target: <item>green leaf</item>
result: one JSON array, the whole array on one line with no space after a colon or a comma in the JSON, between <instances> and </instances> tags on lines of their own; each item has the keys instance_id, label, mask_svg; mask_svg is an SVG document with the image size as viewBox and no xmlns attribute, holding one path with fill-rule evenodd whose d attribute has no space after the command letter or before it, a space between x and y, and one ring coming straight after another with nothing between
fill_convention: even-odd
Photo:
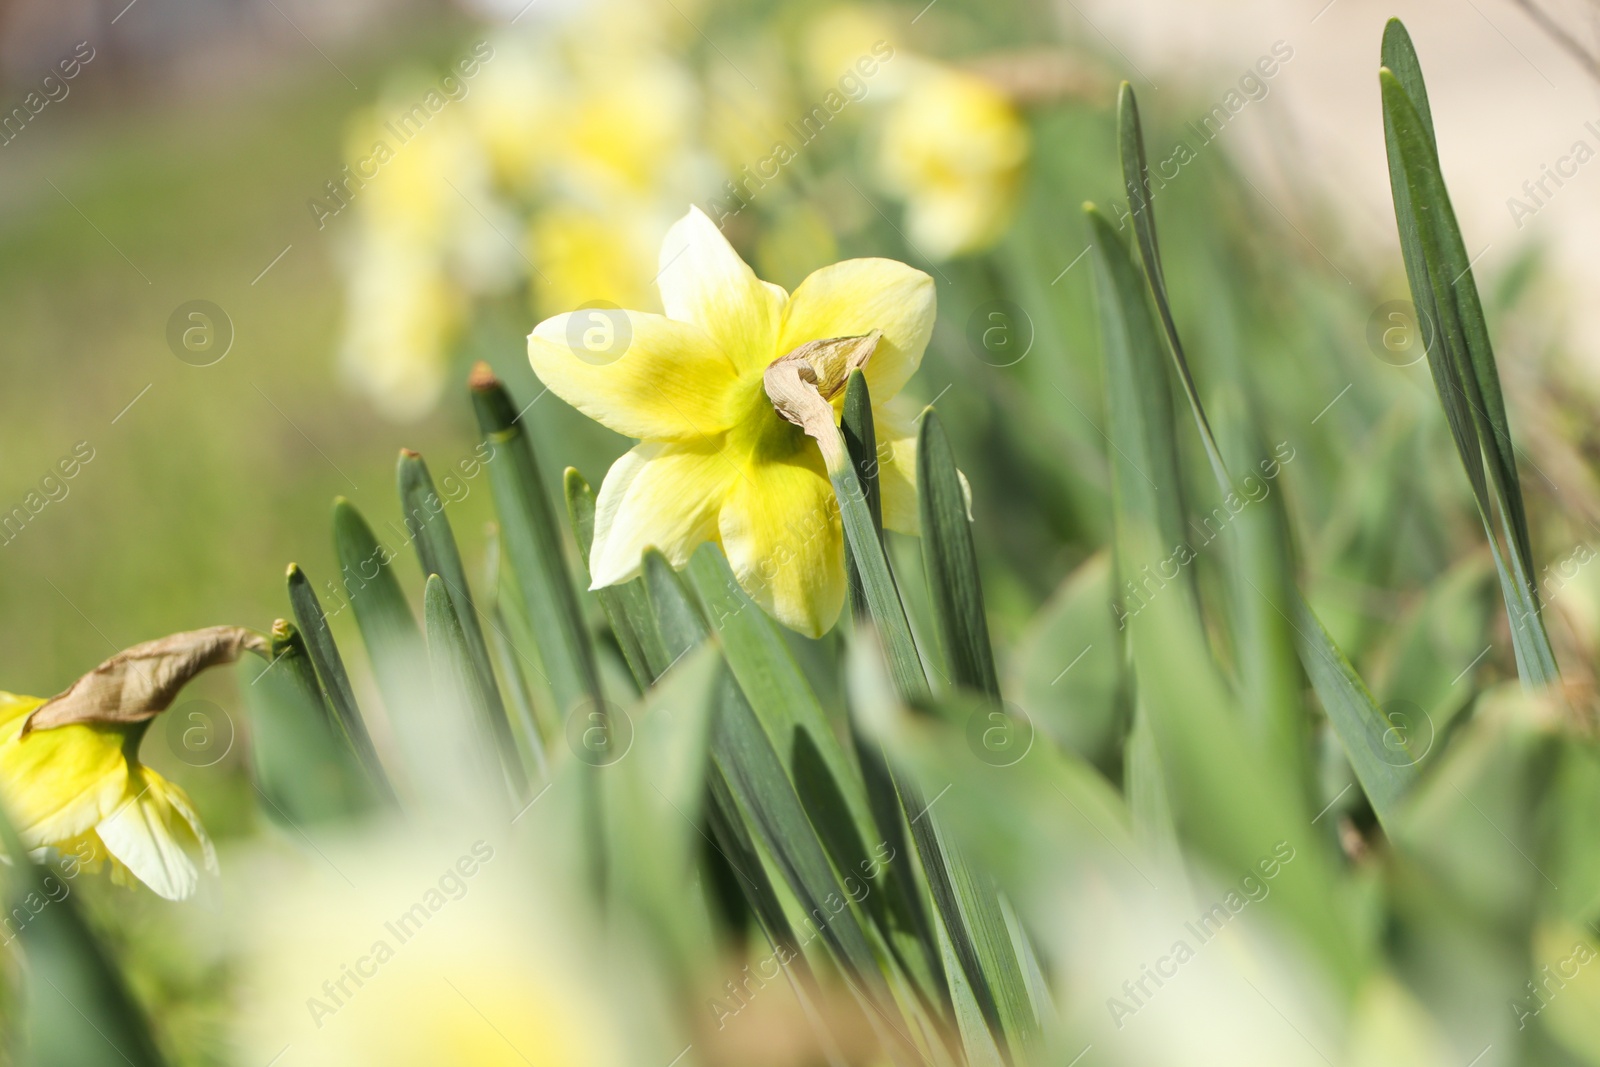
<instances>
[{"instance_id":1,"label":"green leaf","mask_svg":"<svg viewBox=\"0 0 1600 1067\"><path fill-rule=\"evenodd\" d=\"M930 410L923 416L918 445L918 489L925 571L943 649L952 682L999 699L1000 695L966 497L950 445L936 411Z\"/></svg>"},{"instance_id":2,"label":"green leaf","mask_svg":"<svg viewBox=\"0 0 1600 1067\"><path fill-rule=\"evenodd\" d=\"M1414 751L1408 725L1383 714L1359 675L1340 651L1305 600L1298 602L1297 634L1302 639L1302 660L1335 733L1339 737L1359 781L1381 823L1392 832L1402 801L1418 777L1417 763L1425 752Z\"/></svg>"},{"instance_id":3,"label":"green leaf","mask_svg":"<svg viewBox=\"0 0 1600 1067\"><path fill-rule=\"evenodd\" d=\"M558 723L587 701L599 706L603 701L594 650L568 567L560 534L529 439L505 389L484 364L473 371L471 390L480 430L494 451L486 462L501 522L504 550L526 607L525 612L556 702Z\"/></svg>"},{"instance_id":4,"label":"green leaf","mask_svg":"<svg viewBox=\"0 0 1600 1067\"><path fill-rule=\"evenodd\" d=\"M909 699L928 694L927 680L907 617L887 561L882 542L881 518L875 518L871 498L853 462L844 462L829 473L841 515L850 560L857 569L861 598L866 602L870 616L879 633L897 688ZM847 405L854 403L858 414L851 430L858 435L870 432L870 414L864 422L858 411L863 405L870 410L871 400L864 376L855 371L847 385ZM849 392L857 393L856 401L849 401Z\"/></svg>"},{"instance_id":5,"label":"green leaf","mask_svg":"<svg viewBox=\"0 0 1600 1067\"><path fill-rule=\"evenodd\" d=\"M350 502L342 497L335 499L333 521L335 555L341 569L348 598L367 649L373 672L393 720L426 715L428 683L422 635L391 567L395 556L387 547L379 544L365 520Z\"/></svg>"},{"instance_id":6,"label":"green leaf","mask_svg":"<svg viewBox=\"0 0 1600 1067\"><path fill-rule=\"evenodd\" d=\"M335 642L322 606L309 580L297 564L290 563L287 574L288 594L292 610L309 655L343 737L360 762L374 788L391 803L396 799L392 786L377 754L359 708L340 652Z\"/></svg>"},{"instance_id":7,"label":"green leaf","mask_svg":"<svg viewBox=\"0 0 1600 1067\"><path fill-rule=\"evenodd\" d=\"M269 817L297 831L307 825L353 817L371 808L374 797L366 772L342 737L320 687L305 643L294 625L279 619L272 628L269 645L270 657L264 666L251 665L240 672L244 679L241 686L251 715L251 758L255 779Z\"/></svg>"},{"instance_id":8,"label":"green leaf","mask_svg":"<svg viewBox=\"0 0 1600 1067\"><path fill-rule=\"evenodd\" d=\"M934 903L986 1020L1020 1053L1035 1044L1037 1029L1021 968L1012 948L992 881L974 871L942 840L937 820L911 785L895 780ZM850 552L859 570L862 593L883 646L889 669L901 699L913 704L927 701L931 695L908 621L885 556L880 532L854 462L830 471ZM871 406L865 379L856 372L847 387L859 395L856 404ZM961 521L965 522L965 502L957 479L955 490L961 506ZM991 654L988 670L991 681L995 678ZM976 588L975 569L969 577Z\"/></svg>"},{"instance_id":9,"label":"green leaf","mask_svg":"<svg viewBox=\"0 0 1600 1067\"><path fill-rule=\"evenodd\" d=\"M717 546L708 544L694 553L686 572L705 614L715 628L730 668L822 833L843 870L853 868L866 854L867 846L879 839L855 768L834 733L826 713L778 627L742 590ZM661 554L651 551L645 557L645 575L653 599L659 603L663 587L677 577ZM662 625L683 629L692 624L669 606Z\"/></svg>"},{"instance_id":10,"label":"green leaf","mask_svg":"<svg viewBox=\"0 0 1600 1067\"><path fill-rule=\"evenodd\" d=\"M527 778L491 661L477 609L449 520L421 454L403 448L397 464L397 479L406 525L418 554L425 581L437 575L447 592L462 635L474 684L473 689L516 795L526 793Z\"/></svg>"},{"instance_id":11,"label":"green leaf","mask_svg":"<svg viewBox=\"0 0 1600 1067\"><path fill-rule=\"evenodd\" d=\"M1353 981L1359 956L1333 902L1332 861L1312 827L1300 783L1280 760L1272 758L1236 711L1236 702L1214 660L1188 575L1146 589L1136 608L1130 599L1123 619L1135 686L1136 712L1150 728L1173 824L1182 838L1227 876L1250 868L1280 842L1289 842L1307 855L1280 883L1268 905L1346 982ZM1106 220L1090 206L1105 358L1112 458L1116 559L1119 573L1136 573L1141 564L1168 558L1175 542L1166 527L1182 510L1163 357L1150 333L1143 281ZM1158 811L1146 824L1158 842L1163 821ZM1135 783L1139 794L1149 799L1151 785Z\"/></svg>"},{"instance_id":12,"label":"green leaf","mask_svg":"<svg viewBox=\"0 0 1600 1067\"><path fill-rule=\"evenodd\" d=\"M1215 507L1205 525L1220 511L1219 527L1229 527L1230 579L1233 586L1232 610L1228 615L1243 695L1254 731L1262 738L1271 757L1284 762L1309 789L1310 750L1306 710L1300 698L1301 682L1295 659L1291 617L1295 596L1292 544L1281 496L1244 494L1230 472L1201 401L1169 304L1159 249L1154 210L1138 106L1132 88L1124 82L1119 100L1120 150L1125 187L1135 210L1133 220L1145 281L1153 297L1172 362L1180 378L1226 511ZM1235 400L1241 416L1249 414L1242 387L1229 379L1223 385L1224 398ZM1263 445L1241 424L1233 435L1247 453ZM1173 546L1189 546L1187 532ZM1243 377L1235 365L1232 379Z\"/></svg>"},{"instance_id":13,"label":"green leaf","mask_svg":"<svg viewBox=\"0 0 1600 1067\"><path fill-rule=\"evenodd\" d=\"M29 1038L25 1062L36 1067L162 1067L167 1063L157 1046L147 1022L128 985L84 919L65 879L34 863L5 814L0 811L0 837L9 866L7 870L7 930L15 930L27 954L24 1030ZM35 912L22 902L29 900L47 902ZM31 916L18 930L15 919L18 914Z\"/></svg>"},{"instance_id":14,"label":"green leaf","mask_svg":"<svg viewBox=\"0 0 1600 1067\"><path fill-rule=\"evenodd\" d=\"M666 655L652 617L642 580L636 578L622 584L599 589L595 592L640 691L645 691L670 661ZM593 540L596 503L594 491L578 471L570 467L565 470L564 485L568 514L577 542L583 575L588 576L588 561Z\"/></svg>"},{"instance_id":15,"label":"green leaf","mask_svg":"<svg viewBox=\"0 0 1600 1067\"><path fill-rule=\"evenodd\" d=\"M1004 1067L1005 1061L990 1031L983 1007L964 973L963 962L956 953L945 926L941 923L936 931L945 972L948 976L953 1009L968 1067Z\"/></svg>"},{"instance_id":16,"label":"green leaf","mask_svg":"<svg viewBox=\"0 0 1600 1067\"><path fill-rule=\"evenodd\" d=\"M434 707L425 731L411 741L420 750L425 742L429 755L426 774L446 795L481 786L487 777L492 779L496 765L505 767L508 778L511 772L506 762L492 756L492 709L475 670L468 644L450 593L440 575L429 575L423 596L429 660L434 684ZM527 780L511 779L514 795L521 797Z\"/></svg>"},{"instance_id":17,"label":"green leaf","mask_svg":"<svg viewBox=\"0 0 1600 1067\"><path fill-rule=\"evenodd\" d=\"M1179 338L1168 298L1154 220L1153 197L1139 111L1131 85L1124 81L1120 88L1118 114L1121 166L1139 254L1164 334L1183 388L1201 432L1203 446L1218 484L1230 490L1232 483L1205 414Z\"/></svg>"},{"instance_id":18,"label":"green leaf","mask_svg":"<svg viewBox=\"0 0 1600 1067\"><path fill-rule=\"evenodd\" d=\"M715 649L707 644L682 659L648 691L631 713L631 744L623 758L605 769L603 777L611 885L663 945L682 981L700 980L711 961L709 949L714 945L704 898L696 887L695 859L703 842L700 830L715 683L720 665Z\"/></svg>"},{"instance_id":19,"label":"green leaf","mask_svg":"<svg viewBox=\"0 0 1600 1067\"><path fill-rule=\"evenodd\" d=\"M705 614L720 635L725 658L836 867L843 872L865 871L873 867L872 854L878 844L901 841L899 801L874 807L863 776L835 734L825 711L778 627L741 589L717 547L705 546L693 556L687 571ZM866 906L909 973L916 979L925 995L937 1000L936 967L926 921L913 879L891 867L875 884ZM645 555L645 577L664 632L693 633L705 624L685 599L670 592L680 580L660 553L652 551Z\"/></svg>"},{"instance_id":20,"label":"green leaf","mask_svg":"<svg viewBox=\"0 0 1600 1067\"><path fill-rule=\"evenodd\" d=\"M492 657L502 681L507 710L514 725L513 736L518 744L523 766L532 768L538 780L547 783L551 780L543 732L526 670L545 680L537 664L531 636L518 611L507 610L520 607L520 598L506 595L510 580L503 575L499 527L491 522L487 528L483 588L490 591L489 626L487 633Z\"/></svg>"},{"instance_id":21,"label":"green leaf","mask_svg":"<svg viewBox=\"0 0 1600 1067\"><path fill-rule=\"evenodd\" d=\"M1174 546L1186 543L1184 497L1173 430L1175 421L1166 375L1159 357L1159 344L1143 294L1143 282L1111 224L1096 209L1085 206L1090 225L1096 281L1097 315L1100 321L1108 419L1123 432L1112 435L1113 511L1150 530L1155 539L1151 555L1131 558L1120 552L1115 556L1117 583L1135 583L1140 591L1166 595L1167 584L1151 590L1143 566L1166 558ZM1198 596L1192 569L1185 567L1171 585L1184 610L1200 623ZM1118 588L1124 616L1138 609Z\"/></svg>"},{"instance_id":22,"label":"green leaf","mask_svg":"<svg viewBox=\"0 0 1600 1067\"><path fill-rule=\"evenodd\" d=\"M870 516L880 544L883 540L882 511L878 453L870 394L860 369L852 372L847 382L844 407L840 426L850 460L860 482ZM849 597L853 617L867 617L869 610L865 589L852 551L847 543L845 549Z\"/></svg>"},{"instance_id":23,"label":"green leaf","mask_svg":"<svg viewBox=\"0 0 1600 1067\"><path fill-rule=\"evenodd\" d=\"M1404 26L1393 20L1385 32L1380 76L1392 189L1408 279L1417 308L1433 317L1436 339L1428 351L1430 367L1500 574L1520 676L1527 686L1538 687L1559 682L1559 672L1543 623L1535 579L1536 572L1515 455L1491 342L1466 247L1444 182L1420 66Z\"/></svg>"},{"instance_id":24,"label":"green leaf","mask_svg":"<svg viewBox=\"0 0 1600 1067\"><path fill-rule=\"evenodd\" d=\"M1007 689L1046 735L1115 779L1129 722L1128 701L1121 682L1121 640L1110 605L1116 600L1109 553L1101 551L1079 565L1034 616L1018 641L1006 672Z\"/></svg>"},{"instance_id":25,"label":"green leaf","mask_svg":"<svg viewBox=\"0 0 1600 1067\"><path fill-rule=\"evenodd\" d=\"M832 909L817 910L830 895L845 899L815 828L769 735L731 672L718 686L718 710L713 728L712 758L734 801L783 873L807 915L829 915ZM644 572L651 603L658 616L668 651L682 656L707 639L709 631L681 578L656 551L645 554ZM838 958L859 977L882 981L852 908L844 910L837 921L818 923L818 929Z\"/></svg>"},{"instance_id":26,"label":"green leaf","mask_svg":"<svg viewBox=\"0 0 1600 1067\"><path fill-rule=\"evenodd\" d=\"M1272 496L1265 507L1244 508L1234 524L1241 530L1233 563L1239 605L1252 613L1239 630L1253 657L1257 645L1278 644L1289 627L1301 662L1365 790L1369 783L1377 795L1368 797L1386 818L1393 818L1397 785L1402 789L1413 766L1396 767L1393 751L1383 758L1384 739L1393 737L1392 727L1325 628L1317 621L1294 584L1290 560L1290 536L1280 499ZM1161 314L1168 351L1181 378L1220 492L1238 497L1237 486L1226 466L1193 381L1167 300L1156 237L1153 207L1147 197L1133 219L1142 254L1145 280ZM1294 772L1301 782L1309 785L1304 725L1297 702L1286 700L1284 679L1270 677L1276 666L1245 661L1255 677L1256 726L1269 758ZM1124 83L1120 103L1123 170L1130 197L1135 189L1148 189L1148 175L1136 101L1130 86ZM1249 599L1241 584L1260 599Z\"/></svg>"}]
</instances>

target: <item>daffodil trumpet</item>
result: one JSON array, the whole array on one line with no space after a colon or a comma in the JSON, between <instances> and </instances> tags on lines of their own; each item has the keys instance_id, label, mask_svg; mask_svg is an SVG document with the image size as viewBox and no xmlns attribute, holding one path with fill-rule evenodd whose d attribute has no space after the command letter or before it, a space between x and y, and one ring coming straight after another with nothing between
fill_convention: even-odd
<instances>
[{"instance_id":1,"label":"daffodil trumpet","mask_svg":"<svg viewBox=\"0 0 1600 1067\"><path fill-rule=\"evenodd\" d=\"M171 704L185 684L205 669L234 661L246 650L262 653L268 648L262 635L236 627L213 627L143 643L112 656L53 699L43 699L0 692L0 798L21 841L35 858L70 852L92 869L110 858L115 880L137 879L168 900L186 899L198 888L199 868L217 870L215 851L185 791L139 761L138 750L151 721Z\"/></svg>"}]
</instances>

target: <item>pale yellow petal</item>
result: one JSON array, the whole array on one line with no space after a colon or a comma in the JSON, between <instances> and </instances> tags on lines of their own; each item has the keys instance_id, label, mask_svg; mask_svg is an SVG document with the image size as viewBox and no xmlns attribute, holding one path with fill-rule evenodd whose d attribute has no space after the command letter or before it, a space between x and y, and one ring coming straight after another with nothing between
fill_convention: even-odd
<instances>
[{"instance_id":1,"label":"pale yellow petal","mask_svg":"<svg viewBox=\"0 0 1600 1067\"><path fill-rule=\"evenodd\" d=\"M20 729L20 720L44 702L43 698L21 695L0 691L0 736L6 735L8 727L15 725Z\"/></svg>"},{"instance_id":2,"label":"pale yellow petal","mask_svg":"<svg viewBox=\"0 0 1600 1067\"><path fill-rule=\"evenodd\" d=\"M885 528L912 535L920 535L920 506L918 484L918 459L922 406L899 396L882 407L874 405L874 421L878 447L880 490ZM968 520L972 521L972 490L966 475L958 469L957 474L962 488Z\"/></svg>"},{"instance_id":3,"label":"pale yellow petal","mask_svg":"<svg viewBox=\"0 0 1600 1067\"><path fill-rule=\"evenodd\" d=\"M123 730L106 726L80 724L32 732L26 739L18 736L25 716L12 717L0 730L0 794L23 842L29 849L57 843L86 832L113 810L125 792L128 774Z\"/></svg>"},{"instance_id":4,"label":"pale yellow petal","mask_svg":"<svg viewBox=\"0 0 1600 1067\"><path fill-rule=\"evenodd\" d=\"M843 604L846 584L843 557L843 537L836 501L818 449L804 448L785 459L749 462L729 490L720 515L719 527L725 554L743 589L769 614L791 628L810 637L819 637L834 625Z\"/></svg>"},{"instance_id":5,"label":"pale yellow petal","mask_svg":"<svg viewBox=\"0 0 1600 1067\"><path fill-rule=\"evenodd\" d=\"M874 407L874 429L877 440L878 474L885 528L913 535L920 534L920 514L917 491L918 415L920 408L896 397L895 402Z\"/></svg>"},{"instance_id":6,"label":"pale yellow petal","mask_svg":"<svg viewBox=\"0 0 1600 1067\"><path fill-rule=\"evenodd\" d=\"M722 450L722 438L686 444L642 443L617 460L607 474L597 498L594 541L589 558L593 589L628 581L639 573L641 556L646 548L656 547L676 568L686 564L695 547L718 536L717 518L724 495L740 472Z\"/></svg>"},{"instance_id":7,"label":"pale yellow petal","mask_svg":"<svg viewBox=\"0 0 1600 1067\"><path fill-rule=\"evenodd\" d=\"M744 374L760 370L783 352L777 351L778 329L784 306L781 288L760 281L711 220L696 206L670 228L662 247L658 283L667 317L700 326L715 339L721 350Z\"/></svg>"},{"instance_id":8,"label":"pale yellow petal","mask_svg":"<svg viewBox=\"0 0 1600 1067\"><path fill-rule=\"evenodd\" d=\"M647 313L592 309L560 315L540 323L529 337L529 360L544 385L576 409L621 434L638 439L679 440L712 436L724 430L733 422L727 396L738 378L734 367L706 332L694 325Z\"/></svg>"},{"instance_id":9,"label":"pale yellow petal","mask_svg":"<svg viewBox=\"0 0 1600 1067\"><path fill-rule=\"evenodd\" d=\"M812 273L798 286L785 308L778 346L784 354L811 340L864 335L877 328L883 337L864 371L875 404L895 396L918 368L933 328L936 303L933 278L900 262L884 259L856 259L834 264Z\"/></svg>"},{"instance_id":10,"label":"pale yellow petal","mask_svg":"<svg viewBox=\"0 0 1600 1067\"><path fill-rule=\"evenodd\" d=\"M108 852L151 890L168 900L182 900L194 894L200 874L190 850L200 851L207 866L215 869L215 857L208 840L201 838L191 804L180 789L153 771L139 766L128 777L126 798L95 829Z\"/></svg>"}]
</instances>

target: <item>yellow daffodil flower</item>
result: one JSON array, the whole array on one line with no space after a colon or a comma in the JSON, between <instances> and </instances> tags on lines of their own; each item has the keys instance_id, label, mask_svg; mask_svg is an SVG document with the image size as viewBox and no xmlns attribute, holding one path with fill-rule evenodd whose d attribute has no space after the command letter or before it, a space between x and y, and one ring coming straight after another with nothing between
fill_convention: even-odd
<instances>
[{"instance_id":1,"label":"yellow daffodil flower","mask_svg":"<svg viewBox=\"0 0 1600 1067\"><path fill-rule=\"evenodd\" d=\"M907 227L911 242L925 254L940 260L980 250L999 239L1012 218L1030 145L1026 125L1006 96L982 77L922 61L886 117L878 169L886 187L907 202Z\"/></svg>"},{"instance_id":2,"label":"yellow daffodil flower","mask_svg":"<svg viewBox=\"0 0 1600 1067\"><path fill-rule=\"evenodd\" d=\"M259 636L233 627L216 627L137 645L106 661L59 696L48 700L0 692L0 800L24 845L40 860L54 851L92 869L111 859L114 880L126 885L136 878L165 899L182 900L196 892L200 867L216 872L216 853L184 790L140 762L137 749L150 723L192 677L209 666L234 661L242 650L265 647Z\"/></svg>"},{"instance_id":3,"label":"yellow daffodil flower","mask_svg":"<svg viewBox=\"0 0 1600 1067\"><path fill-rule=\"evenodd\" d=\"M139 762L136 751L144 728L81 723L20 735L25 720L45 700L0 692L0 794L23 842L42 859L52 848L95 868L109 855L115 879L126 885L129 874L166 899L179 900L194 894L200 876L193 855L197 854L206 870L217 871L216 854L188 797L181 788Z\"/></svg>"},{"instance_id":4,"label":"yellow daffodil flower","mask_svg":"<svg viewBox=\"0 0 1600 1067\"><path fill-rule=\"evenodd\" d=\"M886 527L907 532L917 531L914 413L894 401L921 361L935 317L934 285L929 276L898 262L874 258L841 262L814 272L791 294L756 277L706 215L695 207L669 231L661 252L658 284L665 313L578 311L539 323L528 340L531 363L547 388L592 418L641 442L611 467L599 493L590 571L595 589L623 582L639 574L641 552L655 546L677 567L704 541L719 543L742 587L768 613L800 633L818 637L832 626L843 604L846 584L841 523L822 452L800 427L778 412L763 380L770 367L812 342L850 339L850 352L867 356L863 369L873 402ZM843 404L842 376L816 365L820 377L833 379L822 393L837 415Z\"/></svg>"}]
</instances>

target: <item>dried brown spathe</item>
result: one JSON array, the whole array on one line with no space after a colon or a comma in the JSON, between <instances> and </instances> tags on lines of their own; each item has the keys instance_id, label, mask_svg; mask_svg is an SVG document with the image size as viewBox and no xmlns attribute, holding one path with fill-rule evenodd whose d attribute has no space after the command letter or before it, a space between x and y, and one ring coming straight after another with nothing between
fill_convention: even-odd
<instances>
[{"instance_id":1,"label":"dried brown spathe","mask_svg":"<svg viewBox=\"0 0 1600 1067\"><path fill-rule=\"evenodd\" d=\"M764 373L764 388L778 413L817 440L830 469L842 456L831 402L845 387L852 372L865 366L879 344L882 331L874 330L867 335L824 339L806 343L770 364Z\"/></svg>"},{"instance_id":2,"label":"dried brown spathe","mask_svg":"<svg viewBox=\"0 0 1600 1067\"><path fill-rule=\"evenodd\" d=\"M146 721L168 708L179 692L194 677L209 667L232 663L245 651L267 653L267 642L261 635L239 627L218 626L171 635L134 646L109 658L62 693L43 703L28 716L21 734L78 723L114 723L131 724Z\"/></svg>"}]
</instances>

